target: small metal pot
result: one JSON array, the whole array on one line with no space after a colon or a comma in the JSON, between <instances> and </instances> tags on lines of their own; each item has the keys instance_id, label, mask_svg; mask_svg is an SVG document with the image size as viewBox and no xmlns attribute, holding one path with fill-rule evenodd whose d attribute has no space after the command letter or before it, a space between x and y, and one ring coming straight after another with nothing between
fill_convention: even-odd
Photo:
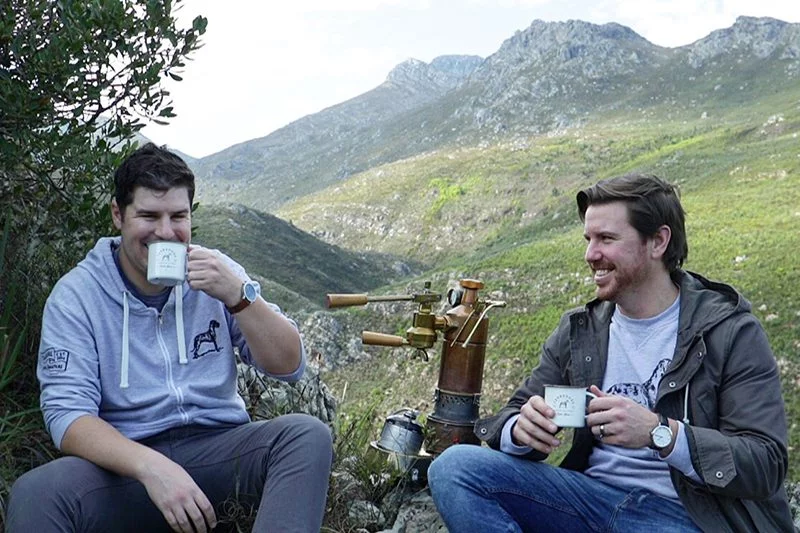
<instances>
[{"instance_id":1,"label":"small metal pot","mask_svg":"<svg viewBox=\"0 0 800 533\"><path fill-rule=\"evenodd\" d=\"M377 446L382 449L405 455L416 455L420 452L423 440L423 431L422 427L416 420L419 411L409 409L402 409L397 411L388 417L385 422Z\"/></svg>"}]
</instances>

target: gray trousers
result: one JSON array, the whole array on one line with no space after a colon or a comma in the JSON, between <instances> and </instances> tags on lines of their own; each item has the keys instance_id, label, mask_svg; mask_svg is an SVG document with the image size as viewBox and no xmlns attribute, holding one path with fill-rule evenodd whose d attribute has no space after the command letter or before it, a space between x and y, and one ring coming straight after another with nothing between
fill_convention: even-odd
<instances>
[{"instance_id":1,"label":"gray trousers","mask_svg":"<svg viewBox=\"0 0 800 533\"><path fill-rule=\"evenodd\" d=\"M252 531L311 532L318 533L323 519L332 458L332 438L329 428L315 417L291 413L272 420L219 428L191 426L169 430L141 441L182 466L214 505L218 520L223 520L232 498L245 506L259 509ZM143 485L136 480L114 474L83 459L69 456L57 459L24 474L13 485L8 506L6 529L8 533L93 532L158 532L171 530L161 513L149 498Z\"/></svg>"}]
</instances>

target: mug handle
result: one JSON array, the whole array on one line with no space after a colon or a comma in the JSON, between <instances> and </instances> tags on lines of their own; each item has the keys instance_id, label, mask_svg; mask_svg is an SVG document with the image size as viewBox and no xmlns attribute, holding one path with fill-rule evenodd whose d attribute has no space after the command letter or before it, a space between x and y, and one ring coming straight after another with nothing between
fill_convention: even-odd
<instances>
[{"instance_id":1,"label":"mug handle","mask_svg":"<svg viewBox=\"0 0 800 533\"><path fill-rule=\"evenodd\" d=\"M596 399L599 397L593 393L592 393L587 390L585 390L585 392L586 396L591 397L592 399ZM584 420L585 420L588 415L584 415Z\"/></svg>"}]
</instances>

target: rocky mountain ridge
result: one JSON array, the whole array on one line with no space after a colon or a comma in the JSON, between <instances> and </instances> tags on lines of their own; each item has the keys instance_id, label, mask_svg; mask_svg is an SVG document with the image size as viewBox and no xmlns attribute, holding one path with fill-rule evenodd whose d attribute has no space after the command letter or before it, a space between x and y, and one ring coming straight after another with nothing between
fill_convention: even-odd
<instances>
[{"instance_id":1,"label":"rocky mountain ridge","mask_svg":"<svg viewBox=\"0 0 800 533\"><path fill-rule=\"evenodd\" d=\"M698 103L715 103L726 100L713 87L738 87L741 99L762 97L764 87L758 83L774 68L785 74L771 90L779 89L796 78L800 53L800 25L767 18L740 17L732 27L718 30L703 39L675 49L656 46L626 27L613 23L598 25L580 21L548 22L537 20L505 41L498 51L484 60L473 56L445 56L428 64L412 59L397 66L380 86L343 103L298 120L265 137L242 143L195 162L193 167L202 183L202 201L240 202L260 210L273 211L283 203L333 185L357 172L447 146L466 146L561 131L590 123L603 115L668 105L672 114L693 114Z\"/></svg>"},{"instance_id":2,"label":"rocky mountain ridge","mask_svg":"<svg viewBox=\"0 0 800 533\"><path fill-rule=\"evenodd\" d=\"M430 64L414 59L407 60L400 64L390 71L384 84L403 89L411 93L421 94L432 93L433 98L456 87L476 69L484 59L477 56L441 56L432 60Z\"/></svg>"},{"instance_id":3,"label":"rocky mountain ridge","mask_svg":"<svg viewBox=\"0 0 800 533\"><path fill-rule=\"evenodd\" d=\"M705 38L693 43L687 47L687 59L693 68L700 68L708 61L732 52L751 54L760 59L767 59L777 52L777 58L781 60L797 59L800 55L800 28L798 24L793 24L767 17L762 18L748 17L738 17L733 27L714 31Z\"/></svg>"}]
</instances>

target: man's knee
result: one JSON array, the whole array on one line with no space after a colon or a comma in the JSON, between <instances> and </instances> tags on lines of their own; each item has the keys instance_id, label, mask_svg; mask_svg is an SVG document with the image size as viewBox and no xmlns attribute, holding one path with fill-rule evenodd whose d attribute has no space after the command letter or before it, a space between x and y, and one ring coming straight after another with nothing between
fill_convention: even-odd
<instances>
[{"instance_id":1,"label":"man's knee","mask_svg":"<svg viewBox=\"0 0 800 533\"><path fill-rule=\"evenodd\" d=\"M465 465L471 461L471 457L479 446L465 445L450 446L431 463L428 472L428 482L432 492L447 484L451 483Z\"/></svg>"},{"instance_id":2,"label":"man's knee","mask_svg":"<svg viewBox=\"0 0 800 533\"><path fill-rule=\"evenodd\" d=\"M18 478L12 486L10 494L10 505L24 504L29 502L36 506L42 504L45 500L54 498L62 492L65 476L60 473L62 464L69 458L62 458L45 464L27 472Z\"/></svg>"},{"instance_id":3,"label":"man's knee","mask_svg":"<svg viewBox=\"0 0 800 533\"><path fill-rule=\"evenodd\" d=\"M56 469L52 463L48 463L23 474L17 479L12 486L9 497L6 526L8 533L27 531L27 524L39 522L42 516L60 516L67 512L69 505L65 500L70 495L69 491L65 491L63 486L64 476L54 474Z\"/></svg>"},{"instance_id":4,"label":"man's knee","mask_svg":"<svg viewBox=\"0 0 800 533\"><path fill-rule=\"evenodd\" d=\"M300 424L308 431L311 436L320 440L332 441L332 436L330 428L319 419L313 416L304 414L297 414L296 417L300 420Z\"/></svg>"},{"instance_id":5,"label":"man's knee","mask_svg":"<svg viewBox=\"0 0 800 533\"><path fill-rule=\"evenodd\" d=\"M40 495L45 496L50 492L47 488L47 477L41 474L40 469L35 469L25 473L14 482L11 488L9 500L9 514L22 510L31 506L35 507Z\"/></svg>"},{"instance_id":6,"label":"man's knee","mask_svg":"<svg viewBox=\"0 0 800 533\"><path fill-rule=\"evenodd\" d=\"M297 413L280 416L276 421L280 421L289 432L291 444L295 447L302 450L306 453L317 456L328 457L332 457L332 436L331 429L316 417L310 415Z\"/></svg>"}]
</instances>

